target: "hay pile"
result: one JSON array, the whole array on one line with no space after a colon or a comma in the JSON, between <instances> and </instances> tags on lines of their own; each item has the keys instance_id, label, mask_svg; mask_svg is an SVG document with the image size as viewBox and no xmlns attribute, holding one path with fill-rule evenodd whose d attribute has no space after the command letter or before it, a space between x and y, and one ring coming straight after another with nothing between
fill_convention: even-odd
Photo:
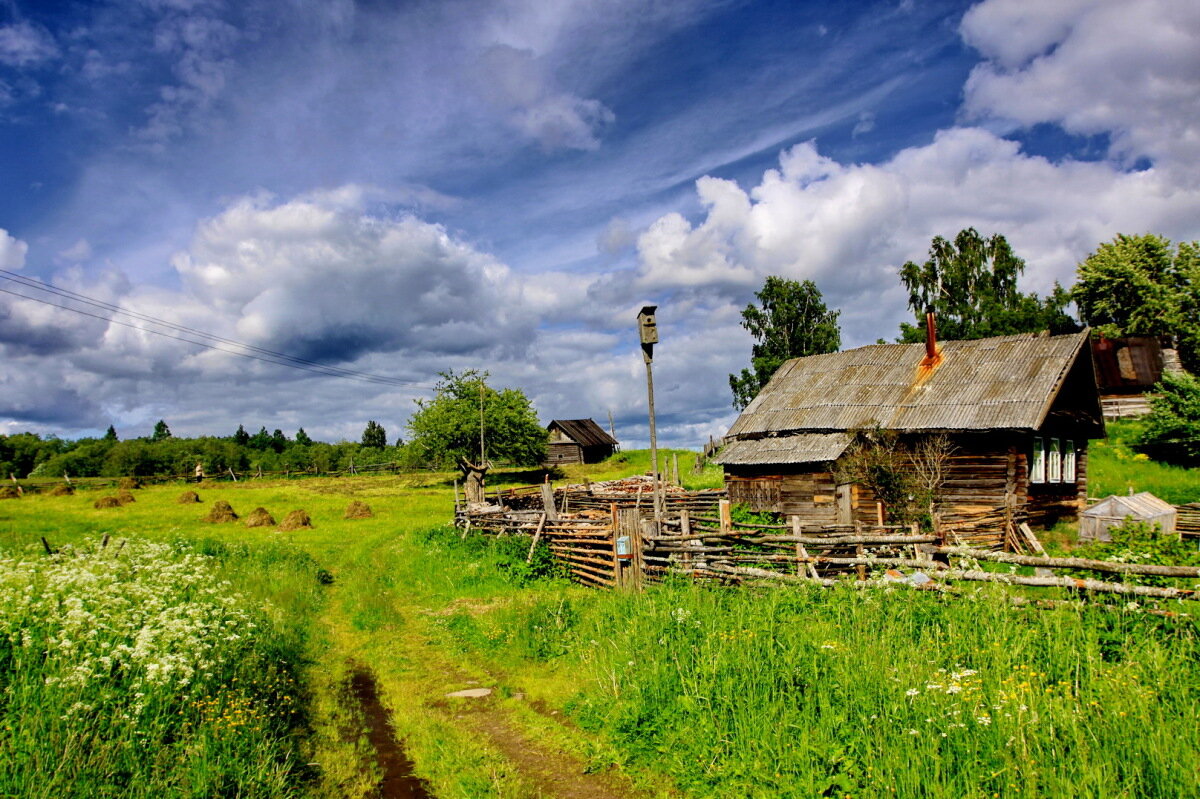
<instances>
[{"instance_id":1,"label":"hay pile","mask_svg":"<svg viewBox=\"0 0 1200 799\"><path fill-rule=\"evenodd\" d=\"M66 484L58 484L51 489L48 493L49 496L67 496L75 494L75 489L73 486Z\"/></svg>"},{"instance_id":2,"label":"hay pile","mask_svg":"<svg viewBox=\"0 0 1200 799\"><path fill-rule=\"evenodd\" d=\"M313 528L310 518L306 511L300 509L289 512L278 528L284 531L291 531L306 528Z\"/></svg>"},{"instance_id":3,"label":"hay pile","mask_svg":"<svg viewBox=\"0 0 1200 799\"><path fill-rule=\"evenodd\" d=\"M21 494L14 486L0 486L0 499L15 499L20 498Z\"/></svg>"},{"instance_id":4,"label":"hay pile","mask_svg":"<svg viewBox=\"0 0 1200 799\"><path fill-rule=\"evenodd\" d=\"M344 515L344 519L358 519L373 518L374 514L369 505L361 501L355 500L348 505Z\"/></svg>"},{"instance_id":5,"label":"hay pile","mask_svg":"<svg viewBox=\"0 0 1200 799\"><path fill-rule=\"evenodd\" d=\"M245 522L245 527L271 527L276 525L276 521L265 508L258 507L247 516Z\"/></svg>"},{"instance_id":6,"label":"hay pile","mask_svg":"<svg viewBox=\"0 0 1200 799\"><path fill-rule=\"evenodd\" d=\"M136 499L130 491L126 490L120 490L116 497L121 504L124 505L136 502Z\"/></svg>"},{"instance_id":7,"label":"hay pile","mask_svg":"<svg viewBox=\"0 0 1200 799\"><path fill-rule=\"evenodd\" d=\"M118 498L114 496L106 496L95 501L93 505L97 509L102 509L120 507L123 505Z\"/></svg>"},{"instance_id":8,"label":"hay pile","mask_svg":"<svg viewBox=\"0 0 1200 799\"><path fill-rule=\"evenodd\" d=\"M239 517L228 502L223 500L218 500L213 505L208 514L201 520L212 523L223 523L236 521Z\"/></svg>"},{"instance_id":9,"label":"hay pile","mask_svg":"<svg viewBox=\"0 0 1200 799\"><path fill-rule=\"evenodd\" d=\"M189 490L184 492L178 497L177 502L179 504L187 504L200 503L201 501L197 493Z\"/></svg>"},{"instance_id":10,"label":"hay pile","mask_svg":"<svg viewBox=\"0 0 1200 799\"><path fill-rule=\"evenodd\" d=\"M118 486L119 490L127 491L141 488L141 484L136 478L127 476L120 479Z\"/></svg>"}]
</instances>

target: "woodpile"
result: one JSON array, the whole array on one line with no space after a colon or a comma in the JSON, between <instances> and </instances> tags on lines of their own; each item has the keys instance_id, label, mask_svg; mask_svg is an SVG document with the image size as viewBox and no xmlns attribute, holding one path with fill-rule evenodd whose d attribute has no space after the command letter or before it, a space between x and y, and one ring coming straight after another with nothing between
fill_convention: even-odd
<instances>
[{"instance_id":1,"label":"woodpile","mask_svg":"<svg viewBox=\"0 0 1200 799\"><path fill-rule=\"evenodd\" d=\"M1176 506L1176 532L1183 537L1200 537L1200 502Z\"/></svg>"}]
</instances>

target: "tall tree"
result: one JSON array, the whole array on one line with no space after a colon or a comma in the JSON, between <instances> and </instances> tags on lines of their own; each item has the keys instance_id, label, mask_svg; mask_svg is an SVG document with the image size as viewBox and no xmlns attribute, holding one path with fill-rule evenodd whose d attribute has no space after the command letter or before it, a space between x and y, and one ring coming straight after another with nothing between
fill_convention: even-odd
<instances>
[{"instance_id":1,"label":"tall tree","mask_svg":"<svg viewBox=\"0 0 1200 799\"><path fill-rule=\"evenodd\" d=\"M259 431L248 439L247 446L252 449L261 450L269 449L271 445L271 436L266 429L265 426L261 426Z\"/></svg>"},{"instance_id":2,"label":"tall tree","mask_svg":"<svg viewBox=\"0 0 1200 799\"><path fill-rule=\"evenodd\" d=\"M1177 247L1164 237L1150 234L1135 236L1121 235L1102 245L1077 266L1077 282L1071 292L1083 320L1102 335L1109 337L1144 335L1172 335L1177 337L1181 357L1190 371L1200 370L1200 242L1180 243Z\"/></svg>"},{"instance_id":3,"label":"tall tree","mask_svg":"<svg viewBox=\"0 0 1200 799\"><path fill-rule=\"evenodd\" d=\"M150 440L153 442L158 442L170 438L172 435L168 426L165 421L160 419L155 426Z\"/></svg>"},{"instance_id":4,"label":"tall tree","mask_svg":"<svg viewBox=\"0 0 1200 799\"><path fill-rule=\"evenodd\" d=\"M297 445L306 446L313 444L312 440L302 427L297 430L294 441Z\"/></svg>"},{"instance_id":5,"label":"tall tree","mask_svg":"<svg viewBox=\"0 0 1200 799\"><path fill-rule=\"evenodd\" d=\"M387 446L386 429L373 420L369 420L362 434L361 443L363 447L378 448L382 449Z\"/></svg>"},{"instance_id":6,"label":"tall tree","mask_svg":"<svg viewBox=\"0 0 1200 799\"><path fill-rule=\"evenodd\" d=\"M416 400L418 409L409 420L410 445L423 462L441 466L456 464L462 459L473 462L491 459L522 465L537 465L544 461L546 453L547 431L538 421L531 402L520 389L494 389L486 384L488 373L469 370L461 373L443 372L432 400ZM486 456L480 457L481 404Z\"/></svg>"},{"instance_id":7,"label":"tall tree","mask_svg":"<svg viewBox=\"0 0 1200 799\"><path fill-rule=\"evenodd\" d=\"M233 437L234 443L240 446L245 446L249 444L250 436L245 429L243 425L239 424L239 426Z\"/></svg>"},{"instance_id":8,"label":"tall tree","mask_svg":"<svg viewBox=\"0 0 1200 799\"><path fill-rule=\"evenodd\" d=\"M278 453L282 453L287 447L289 442L284 433L279 429L275 429L271 437L271 449Z\"/></svg>"},{"instance_id":9,"label":"tall tree","mask_svg":"<svg viewBox=\"0 0 1200 799\"><path fill-rule=\"evenodd\" d=\"M937 336L946 339L972 339L1046 330L1056 333L1076 331L1080 328L1064 311L1072 296L1057 283L1049 296L1044 301L1035 294L1024 294L1018 290L1018 278L1025 268L1025 262L1014 253L1004 236L997 234L985 239L972 227L959 232L952 243L939 235L932 240L928 258L922 265L908 260L900 270L900 278L909 294L909 307L915 314L917 324L901 323L901 342L919 342L925 339L925 315L929 309L936 314Z\"/></svg>"},{"instance_id":10,"label":"tall tree","mask_svg":"<svg viewBox=\"0 0 1200 799\"><path fill-rule=\"evenodd\" d=\"M729 378L734 407L740 410L749 404L783 363L792 358L834 352L840 347L839 311L827 309L819 290L811 280L797 281L769 275L762 289L754 294L760 305L748 304L742 312L742 326L750 332L756 342L752 348L751 369L743 369L740 374L731 374Z\"/></svg>"},{"instance_id":11,"label":"tall tree","mask_svg":"<svg viewBox=\"0 0 1200 799\"><path fill-rule=\"evenodd\" d=\"M114 426L110 425L107 429L103 440L111 442L115 442L119 440Z\"/></svg>"}]
</instances>

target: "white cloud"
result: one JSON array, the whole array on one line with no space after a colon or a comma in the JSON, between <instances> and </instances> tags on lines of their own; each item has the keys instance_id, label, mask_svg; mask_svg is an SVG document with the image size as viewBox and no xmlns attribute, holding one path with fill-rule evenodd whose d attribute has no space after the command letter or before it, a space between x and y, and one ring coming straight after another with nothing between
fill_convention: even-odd
<instances>
[{"instance_id":1,"label":"white cloud","mask_svg":"<svg viewBox=\"0 0 1200 799\"><path fill-rule=\"evenodd\" d=\"M879 165L843 165L820 155L814 143L801 144L781 155L780 168L766 171L759 185L747 192L729 181L705 178L697 182L697 191L708 212L695 227L675 213L660 218L639 240L639 282L660 290L703 287L714 296L745 297L770 274L815 280L833 305L844 307L849 344L892 336L904 312L896 271L905 260L922 258L933 235L951 236L966 226L1004 234L1028 263L1025 286L1045 292L1055 279L1070 282L1075 265L1095 246L1118 232L1157 231L1176 238L1194 238L1200 211L1200 190L1179 186L1173 173L1158 169L1127 173L1111 164L1067 161L1058 164L1022 153L1018 145L981 129L957 128L940 132L930 145L907 149Z\"/></svg>"},{"instance_id":2,"label":"white cloud","mask_svg":"<svg viewBox=\"0 0 1200 799\"><path fill-rule=\"evenodd\" d=\"M519 288L507 266L451 237L444 229L409 215L394 219L374 217L348 205L354 191L330 193L333 202L325 203L315 197L276 204L263 197L239 200L218 216L201 224L189 250L176 256L173 262L194 297L236 321L237 338L316 360L335 357L352 359L363 353L410 349L430 354L521 347L535 324L519 311Z\"/></svg>"},{"instance_id":3,"label":"white cloud","mask_svg":"<svg viewBox=\"0 0 1200 799\"><path fill-rule=\"evenodd\" d=\"M525 136L536 141L546 150L567 149L592 150L599 146L598 132L615 119L613 113L598 100L581 98L556 87L547 73L545 65L537 60L532 51L518 49L505 45L493 45L481 57L482 92L489 101L504 110L510 125Z\"/></svg>"},{"instance_id":4,"label":"white cloud","mask_svg":"<svg viewBox=\"0 0 1200 799\"><path fill-rule=\"evenodd\" d=\"M1031 4L1022 0L987 0L965 14L961 33L987 60L974 68L965 87L964 113L974 119L998 118L1026 126L1048 121L1078 135L1110 134L1113 155L1129 162L1144 156L1200 179L1200 6L1193 0L1080 0Z\"/></svg>"},{"instance_id":5,"label":"white cloud","mask_svg":"<svg viewBox=\"0 0 1200 799\"><path fill-rule=\"evenodd\" d=\"M17 271L23 268L28 249L28 245L23 241L16 238L0 227L0 268L12 271Z\"/></svg>"},{"instance_id":6,"label":"white cloud","mask_svg":"<svg viewBox=\"0 0 1200 799\"><path fill-rule=\"evenodd\" d=\"M88 260L92 255L92 250L91 246L87 240L81 238L69 247L59 252L59 256L65 260L72 262L79 262Z\"/></svg>"},{"instance_id":7,"label":"white cloud","mask_svg":"<svg viewBox=\"0 0 1200 799\"><path fill-rule=\"evenodd\" d=\"M42 28L27 21L19 21L11 24L0 26L0 64L16 67L25 67L35 65L57 57L59 51L52 36Z\"/></svg>"}]
</instances>

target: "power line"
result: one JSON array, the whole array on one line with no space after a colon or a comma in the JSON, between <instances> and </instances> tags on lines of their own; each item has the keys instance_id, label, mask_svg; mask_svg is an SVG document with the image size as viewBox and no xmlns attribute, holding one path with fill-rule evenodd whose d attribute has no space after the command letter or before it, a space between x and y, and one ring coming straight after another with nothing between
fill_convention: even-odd
<instances>
[{"instance_id":1,"label":"power line","mask_svg":"<svg viewBox=\"0 0 1200 799\"><path fill-rule=\"evenodd\" d=\"M326 372L334 372L347 376L356 376L390 381L399 384L427 388L432 386L399 380L394 378L328 365L218 336L200 330L120 307L89 296L51 285L42 281L6 270L0 269L0 278L31 288L53 294L112 312L186 333L258 352L264 355L318 368ZM56 306L69 310L77 310L68 306ZM27 295L17 295L31 299L38 300ZM153 334L157 331L147 330Z\"/></svg>"},{"instance_id":2,"label":"power line","mask_svg":"<svg viewBox=\"0 0 1200 799\"><path fill-rule=\"evenodd\" d=\"M69 300L79 302L117 314L122 314L145 323L160 325L182 333L209 341L198 340L135 324L70 306L0 288L0 292L103 321L217 351L325 376L342 377L384 385L419 388L433 390L435 386L407 381L392 377L323 364L240 342L115 306L108 303L0 269L0 278L25 287L45 292ZM220 342L251 351L243 352L218 346L209 342Z\"/></svg>"}]
</instances>

